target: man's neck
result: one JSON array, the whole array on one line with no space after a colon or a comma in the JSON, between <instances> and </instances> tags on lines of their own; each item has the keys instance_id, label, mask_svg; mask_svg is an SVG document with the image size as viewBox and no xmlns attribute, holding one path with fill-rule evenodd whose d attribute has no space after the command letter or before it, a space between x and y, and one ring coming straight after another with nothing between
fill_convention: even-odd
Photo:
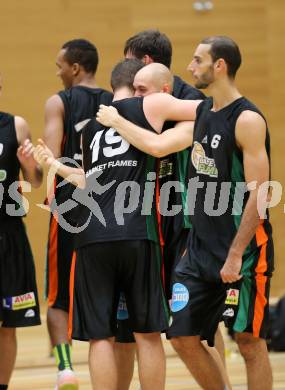
<instances>
[{"instance_id":1,"label":"man's neck","mask_svg":"<svg viewBox=\"0 0 285 390\"><path fill-rule=\"evenodd\" d=\"M74 86L83 86L91 88L98 88L98 85L96 84L94 75L88 74L83 74L85 75L80 75L74 80L73 85Z\"/></svg>"},{"instance_id":2,"label":"man's neck","mask_svg":"<svg viewBox=\"0 0 285 390\"><path fill-rule=\"evenodd\" d=\"M113 100L114 101L120 100L133 97L133 90L132 90L127 87L122 87L114 91L114 95Z\"/></svg>"},{"instance_id":3,"label":"man's neck","mask_svg":"<svg viewBox=\"0 0 285 390\"><path fill-rule=\"evenodd\" d=\"M242 96L236 87L233 81L223 80L222 80L218 82L220 83L213 84L208 90L208 94L213 97L213 111L218 111L232 103L234 101Z\"/></svg>"}]
</instances>

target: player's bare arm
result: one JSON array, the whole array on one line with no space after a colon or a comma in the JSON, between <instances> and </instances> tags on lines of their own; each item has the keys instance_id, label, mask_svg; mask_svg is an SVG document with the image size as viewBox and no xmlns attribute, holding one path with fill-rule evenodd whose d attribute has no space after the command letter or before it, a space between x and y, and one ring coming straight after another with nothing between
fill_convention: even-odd
<instances>
[{"instance_id":1,"label":"player's bare arm","mask_svg":"<svg viewBox=\"0 0 285 390\"><path fill-rule=\"evenodd\" d=\"M163 125L166 120L183 121L193 121L196 117L196 110L201 101L199 100L185 100L177 99L170 95L163 93L154 93L145 97L143 103L143 107L146 118L155 130L160 133ZM96 119L105 126L116 128L118 127L123 128L129 122L119 115L111 108L108 109L107 106L101 105L97 114Z\"/></svg>"},{"instance_id":2,"label":"player's bare arm","mask_svg":"<svg viewBox=\"0 0 285 390\"><path fill-rule=\"evenodd\" d=\"M36 188L39 187L42 181L42 169L38 164L33 157L33 153L34 147L31 141L30 131L27 123L22 117L16 116L15 119L15 126L17 138L19 145L17 152L17 156L20 163L23 176L26 181L30 182L32 186Z\"/></svg>"},{"instance_id":3,"label":"player's bare arm","mask_svg":"<svg viewBox=\"0 0 285 390\"><path fill-rule=\"evenodd\" d=\"M121 136L138 149L155 157L162 157L169 154L183 150L192 144L194 123L193 121L186 121L177 123L175 127L167 130L160 134L153 133L146 129L144 129L121 117L115 107L111 106L105 106L97 113L97 120L102 124L108 123L110 127L115 128Z\"/></svg>"},{"instance_id":4,"label":"player's bare arm","mask_svg":"<svg viewBox=\"0 0 285 390\"><path fill-rule=\"evenodd\" d=\"M196 119L196 110L198 106L201 102L201 100L184 100L178 99L169 94L161 93L154 93L145 97L143 103L143 107L145 115L148 121L152 124L153 128L161 130L163 124L166 120L181 121L192 121Z\"/></svg>"},{"instance_id":5,"label":"player's bare arm","mask_svg":"<svg viewBox=\"0 0 285 390\"><path fill-rule=\"evenodd\" d=\"M71 167L61 163L60 161L56 159L52 151L46 145L43 140L39 139L38 144L35 148L34 153L34 157L37 162L44 168L50 171L53 175L57 174L59 175L74 185L81 188L85 188L85 174L83 170L84 169Z\"/></svg>"},{"instance_id":6,"label":"player's bare arm","mask_svg":"<svg viewBox=\"0 0 285 390\"><path fill-rule=\"evenodd\" d=\"M261 222L264 216L260 215L258 211L261 209L266 210L265 206L267 201L267 192L263 191L262 197L258 192L260 185L269 180L269 161L265 146L266 126L264 119L257 113L250 111L244 111L237 120L236 129L236 140L243 153L243 160L246 183L256 182L255 189L250 190L250 194L243 214L239 228L231 246L225 263L221 271L221 275L223 282L230 283L240 279L240 271L242 264L242 258L244 251L256 232L257 227ZM261 205L258 202L264 203L264 207Z\"/></svg>"},{"instance_id":7,"label":"player's bare arm","mask_svg":"<svg viewBox=\"0 0 285 390\"><path fill-rule=\"evenodd\" d=\"M61 99L58 95L53 95L47 100L45 108L45 120L44 141L47 146L52 152L55 158L61 157L61 148L64 132L64 107L63 103Z\"/></svg>"}]
</instances>

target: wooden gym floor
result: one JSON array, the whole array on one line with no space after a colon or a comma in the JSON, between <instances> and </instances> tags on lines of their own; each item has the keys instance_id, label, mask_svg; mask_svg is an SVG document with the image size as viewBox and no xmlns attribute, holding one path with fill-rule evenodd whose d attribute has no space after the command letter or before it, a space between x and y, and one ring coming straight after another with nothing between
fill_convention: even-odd
<instances>
[{"instance_id":1,"label":"wooden gym floor","mask_svg":"<svg viewBox=\"0 0 285 390\"><path fill-rule=\"evenodd\" d=\"M56 376L56 371L54 363L54 359L48 356L49 352L48 338L45 321L43 319L43 325L37 327L20 329L18 331L18 353L16 365L9 388L9 390L53 390ZM167 341L164 342L167 358L167 371L166 390L189 390L200 389L197 385ZM236 345L225 336L227 359L227 367L231 381L235 390L246 390L246 378L244 366L242 359L237 351ZM74 367L78 375L80 382L80 390L91 390L87 361L88 347L88 343L79 342L75 342L73 346L73 353ZM270 359L273 367L274 383L274 389L285 390L285 353L270 353ZM137 368L132 383L131 390L139 390L139 384L137 372Z\"/></svg>"}]
</instances>

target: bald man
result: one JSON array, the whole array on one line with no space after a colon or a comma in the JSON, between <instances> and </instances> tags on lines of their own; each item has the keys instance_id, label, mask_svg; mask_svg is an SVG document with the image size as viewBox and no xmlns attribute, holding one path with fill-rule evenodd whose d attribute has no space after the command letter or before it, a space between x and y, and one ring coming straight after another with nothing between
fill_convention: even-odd
<instances>
[{"instance_id":1,"label":"bald man","mask_svg":"<svg viewBox=\"0 0 285 390\"><path fill-rule=\"evenodd\" d=\"M153 63L144 67L136 74L133 85L135 90L135 96L145 96L152 93L158 92L162 92L172 94L174 82L174 77L166 66L162 64L158 63Z\"/></svg>"}]
</instances>

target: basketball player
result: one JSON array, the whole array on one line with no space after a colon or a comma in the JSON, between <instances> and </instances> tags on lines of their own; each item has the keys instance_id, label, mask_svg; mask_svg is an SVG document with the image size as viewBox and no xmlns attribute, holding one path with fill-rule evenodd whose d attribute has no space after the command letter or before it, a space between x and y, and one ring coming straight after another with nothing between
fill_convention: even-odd
<instances>
[{"instance_id":1,"label":"basketball player","mask_svg":"<svg viewBox=\"0 0 285 390\"><path fill-rule=\"evenodd\" d=\"M34 187L38 187L42 179L42 171L33 158L32 153L33 146L30 141L30 134L28 124L23 118L0 112L0 205L0 313L0 389L7 389L15 363L17 346L16 335L16 328L21 327L40 325L40 316L33 257L22 218L25 214L22 198L19 191L19 170L21 170L25 182L24 191L30 191L29 183Z\"/></svg>"},{"instance_id":2,"label":"basketball player","mask_svg":"<svg viewBox=\"0 0 285 390\"><path fill-rule=\"evenodd\" d=\"M200 385L205 389L223 389L223 383L215 366L199 342L201 337L207 339L211 345L221 314L226 318L235 333L237 342L246 365L249 390L272 390L272 375L265 340L268 323L269 284L273 269L273 248L270 222L264 212L268 192L260 190L260 185L269 180L270 174L269 136L265 119L261 112L248 100L242 96L235 85L235 75L241 63L241 56L237 44L229 37L215 36L203 40L198 46L189 67L196 82L196 87L207 89L211 98L206 99L199 107L195 124L190 166L190 178L198 178L201 185L197 192L188 249L176 268L174 290L178 285L187 294L190 290L189 301L185 300L183 310L177 310L177 303L173 294L173 323L169 331L173 345ZM213 192L213 197L221 192L220 201L227 191L221 188L225 182L227 186L229 197L222 201L223 212L218 215L207 202L207 188L214 186L217 190ZM246 193L245 183L251 183Z\"/></svg>"},{"instance_id":3,"label":"basketball player","mask_svg":"<svg viewBox=\"0 0 285 390\"><path fill-rule=\"evenodd\" d=\"M98 55L96 47L91 43L83 39L75 39L65 43L58 54L56 62L58 69L57 75L62 79L65 90L50 97L47 101L45 111L45 124L44 140L56 157L68 157L77 162L81 167L82 157L80 145L80 132L86 121L94 116L100 103L110 104L112 98L112 94L96 86L95 78L98 62ZM71 354L68 338L69 283L69 279L73 248L74 235L61 227L52 213L50 221L47 260L47 292L48 302L47 323L50 336L59 371L57 383L58 389L65 385L70 384L70 389L77 389L78 384L72 369ZM55 199L58 205L69 199L74 188L70 185L60 186L61 180L58 176L56 180ZM76 215L71 212L65 217L71 225L75 223Z\"/></svg>"},{"instance_id":4,"label":"basketball player","mask_svg":"<svg viewBox=\"0 0 285 390\"><path fill-rule=\"evenodd\" d=\"M156 211L152 209L151 214L146 216L141 207L149 207L139 195L138 207L124 215L125 220L123 224L116 219L116 213L122 213L135 194L126 187L124 192L125 183L135 183L136 190L143 194L147 179L151 181L151 189L155 178L156 164L155 159L135 149L109 128L105 129L94 120L85 127L82 138L84 167L86 177L99 170L103 171L99 181L101 189L113 180L118 183L104 196L96 196L98 185L94 186L92 197L99 204L106 221L106 228L100 224L97 218L93 218L85 231L78 235L79 244L75 269L75 282L73 314L73 338L90 340L89 362L93 387L117 389L117 373L113 345L113 337L116 332L116 321L117 305L121 290L125 295L130 319L137 343L140 381L143 389L163 389L165 377L165 360L159 332L167 327L165 311L166 307L162 292L160 276L159 233L156 217ZM151 97L126 99L113 103L126 116L139 124L143 123L151 131L161 131L164 119L193 119L198 102L178 100L166 94L159 94L155 102ZM43 145L37 147L36 157L41 163L58 168L58 173L64 176L76 172L74 168L67 167L55 160ZM117 71L120 77L118 87L113 83L116 98L125 98L133 95L132 80L127 87L122 85L121 74L129 76L130 72L123 72L120 67L132 62L126 61L113 71L113 81ZM87 280L89 274L91 279Z\"/></svg>"},{"instance_id":5,"label":"basketball player","mask_svg":"<svg viewBox=\"0 0 285 390\"><path fill-rule=\"evenodd\" d=\"M126 58L137 58L144 62L145 65L155 62L161 63L162 64L169 68L171 67L172 53L172 46L169 38L158 30L153 29L149 29L140 32L129 38L126 42L124 48L124 54ZM198 100L204 99L206 97L202 92L188 84L175 74L172 95L177 98L181 99ZM143 84L138 91L140 95L144 95L144 88ZM152 92L157 92L154 85Z\"/></svg>"}]
</instances>

